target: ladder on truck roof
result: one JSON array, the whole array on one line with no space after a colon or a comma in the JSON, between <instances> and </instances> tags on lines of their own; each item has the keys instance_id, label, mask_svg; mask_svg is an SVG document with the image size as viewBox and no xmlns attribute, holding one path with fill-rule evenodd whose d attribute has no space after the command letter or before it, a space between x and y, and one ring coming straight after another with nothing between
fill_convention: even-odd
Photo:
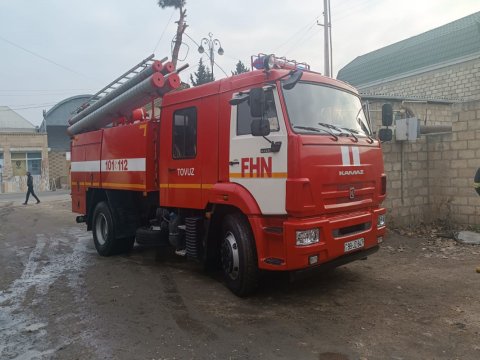
<instances>
[{"instance_id":1,"label":"ladder on truck roof","mask_svg":"<svg viewBox=\"0 0 480 360\"><path fill-rule=\"evenodd\" d=\"M110 83L93 95L85 102L75 110L72 114L77 114L87 107L92 105L99 100L107 95L114 90L115 90L129 80L152 65L155 60L152 58L156 55L152 54L146 58L126 72ZM166 57L160 61L163 62L167 60L167 57Z\"/></svg>"}]
</instances>

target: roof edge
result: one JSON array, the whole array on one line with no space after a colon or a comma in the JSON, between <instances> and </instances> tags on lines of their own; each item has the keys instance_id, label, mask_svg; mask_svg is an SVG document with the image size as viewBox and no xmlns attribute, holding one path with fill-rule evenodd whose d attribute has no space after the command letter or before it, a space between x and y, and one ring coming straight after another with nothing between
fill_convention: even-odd
<instances>
[{"instance_id":1,"label":"roof edge","mask_svg":"<svg viewBox=\"0 0 480 360\"><path fill-rule=\"evenodd\" d=\"M361 99L372 100L387 100L396 101L417 102L437 104L445 104L450 105L452 104L463 103L463 99L451 99L431 98L418 96L403 96L400 94L384 94L364 93L360 93Z\"/></svg>"},{"instance_id":2,"label":"roof edge","mask_svg":"<svg viewBox=\"0 0 480 360\"><path fill-rule=\"evenodd\" d=\"M92 97L92 95L86 94L81 94L83 95L78 95L72 96L68 98L64 99L56 104L50 109L47 111L46 112L44 117L47 117L50 113L54 111L59 107L65 103L72 100L80 98L88 98Z\"/></svg>"},{"instance_id":3,"label":"roof edge","mask_svg":"<svg viewBox=\"0 0 480 360\"><path fill-rule=\"evenodd\" d=\"M366 88L383 84L384 83L399 80L408 77L418 75L423 73L458 64L464 62L474 60L480 57L480 52L478 52L473 54L436 64L428 66L393 76L385 78L378 79L367 83L355 85L359 91Z\"/></svg>"}]
</instances>

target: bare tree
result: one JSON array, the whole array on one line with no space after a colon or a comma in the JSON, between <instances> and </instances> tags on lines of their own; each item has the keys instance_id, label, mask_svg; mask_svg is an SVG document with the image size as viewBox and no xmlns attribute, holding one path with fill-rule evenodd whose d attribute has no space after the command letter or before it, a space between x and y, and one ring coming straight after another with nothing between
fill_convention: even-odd
<instances>
[{"instance_id":1,"label":"bare tree","mask_svg":"<svg viewBox=\"0 0 480 360\"><path fill-rule=\"evenodd\" d=\"M177 29L174 46L172 54L172 62L176 68L180 47L182 43L182 36L186 29L187 25L185 21L186 15L186 10L185 8L186 4L186 0L158 0L158 5L163 9L170 7L174 7L175 9L179 9L180 16L177 22Z\"/></svg>"}]
</instances>

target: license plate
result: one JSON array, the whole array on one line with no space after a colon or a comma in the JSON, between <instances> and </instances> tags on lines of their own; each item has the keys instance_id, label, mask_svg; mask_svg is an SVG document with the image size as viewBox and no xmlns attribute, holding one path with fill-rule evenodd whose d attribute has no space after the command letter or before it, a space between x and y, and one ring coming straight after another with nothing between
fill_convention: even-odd
<instances>
[{"instance_id":1,"label":"license plate","mask_svg":"<svg viewBox=\"0 0 480 360\"><path fill-rule=\"evenodd\" d=\"M361 238L346 242L345 241L344 248L344 252L350 252L350 251L364 247L364 238Z\"/></svg>"}]
</instances>

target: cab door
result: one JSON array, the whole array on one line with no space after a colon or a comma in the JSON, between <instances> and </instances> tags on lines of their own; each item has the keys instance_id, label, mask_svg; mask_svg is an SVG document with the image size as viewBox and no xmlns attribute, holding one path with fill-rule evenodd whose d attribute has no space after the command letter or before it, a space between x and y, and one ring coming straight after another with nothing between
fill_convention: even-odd
<instances>
[{"instance_id":1,"label":"cab door","mask_svg":"<svg viewBox=\"0 0 480 360\"><path fill-rule=\"evenodd\" d=\"M161 173L161 194L160 196L161 204L165 206L189 208L202 208L202 154L199 150L198 133L199 103L191 103L185 107L166 110L168 114L161 118L168 123L162 128L165 132L164 140L167 146L162 146L161 153L161 160L166 165Z\"/></svg>"},{"instance_id":2,"label":"cab door","mask_svg":"<svg viewBox=\"0 0 480 360\"><path fill-rule=\"evenodd\" d=\"M237 183L246 188L256 200L263 214L286 214L285 208L287 169L287 161L288 145L286 128L280 105L277 89L272 86L264 89L266 102L264 117L268 119L270 124L270 133L266 138L259 136L252 136L251 131L251 123L254 119L250 114L250 106L248 100L232 107L231 114L230 139L229 170L230 182ZM279 151L275 151L268 140L272 142L281 143Z\"/></svg>"}]
</instances>

